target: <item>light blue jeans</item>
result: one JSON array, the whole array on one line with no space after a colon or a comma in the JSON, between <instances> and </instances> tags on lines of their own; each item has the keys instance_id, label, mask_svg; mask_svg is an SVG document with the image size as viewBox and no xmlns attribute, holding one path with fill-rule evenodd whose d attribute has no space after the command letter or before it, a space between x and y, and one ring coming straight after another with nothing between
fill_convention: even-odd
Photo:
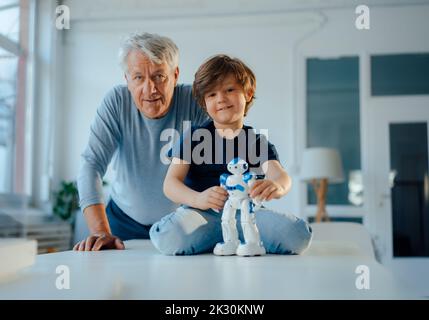
<instances>
[{"instance_id":1,"label":"light blue jeans","mask_svg":"<svg viewBox=\"0 0 429 320\"><path fill-rule=\"evenodd\" d=\"M162 253L168 255L189 255L212 252L216 244L223 241L221 225L221 220L222 212L218 213L210 209L204 211L184 206L181 206L175 211L169 214L153 225L149 232L150 238L155 247ZM309 246L312 238L312 231L307 222L293 215L275 212L265 209L261 209L256 212L256 222L259 230L260 236L267 253L276 254L300 254ZM240 222L240 210L237 210L236 219L240 240L243 241L243 234Z\"/></svg>"}]
</instances>

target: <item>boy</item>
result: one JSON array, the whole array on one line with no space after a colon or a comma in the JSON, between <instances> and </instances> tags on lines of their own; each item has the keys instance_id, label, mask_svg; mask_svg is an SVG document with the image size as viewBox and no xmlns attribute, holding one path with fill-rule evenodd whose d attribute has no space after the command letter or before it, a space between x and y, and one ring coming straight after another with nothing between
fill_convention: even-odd
<instances>
[{"instance_id":1,"label":"boy","mask_svg":"<svg viewBox=\"0 0 429 320\"><path fill-rule=\"evenodd\" d=\"M266 140L264 135L255 134L251 127L244 125L244 118L253 102L256 85L256 80L252 71L240 60L223 55L216 55L205 62L196 72L193 87L193 93L197 101L208 113L212 120L198 128L193 128L168 152L172 160L164 181L164 193L168 198L182 206L153 225L150 231L151 241L163 254L195 254L213 251L215 244L222 241L221 212L227 198L227 193L219 184L220 174L228 173L227 164L234 158L239 157L247 162L251 171L266 177L262 180L257 180L250 189L250 197L262 201L268 201L281 198L288 193L291 187L291 179L281 165L274 146ZM267 253L290 254L299 254L308 247L312 237L311 229L305 221L292 215L277 213L264 208L256 212L256 220L262 241ZM243 240L241 226L237 225L241 239ZM205 138L197 141L196 137ZM236 214L238 221L240 213Z\"/></svg>"}]
</instances>

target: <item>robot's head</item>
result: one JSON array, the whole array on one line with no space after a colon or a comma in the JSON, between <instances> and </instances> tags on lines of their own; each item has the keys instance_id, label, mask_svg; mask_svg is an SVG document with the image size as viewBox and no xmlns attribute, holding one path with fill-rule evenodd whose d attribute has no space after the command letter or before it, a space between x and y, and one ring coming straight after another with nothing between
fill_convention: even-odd
<instances>
[{"instance_id":1,"label":"robot's head","mask_svg":"<svg viewBox=\"0 0 429 320\"><path fill-rule=\"evenodd\" d=\"M248 166L247 162L239 158L235 158L229 162L227 167L229 172L230 172L233 174L242 174L247 171L248 167Z\"/></svg>"}]
</instances>

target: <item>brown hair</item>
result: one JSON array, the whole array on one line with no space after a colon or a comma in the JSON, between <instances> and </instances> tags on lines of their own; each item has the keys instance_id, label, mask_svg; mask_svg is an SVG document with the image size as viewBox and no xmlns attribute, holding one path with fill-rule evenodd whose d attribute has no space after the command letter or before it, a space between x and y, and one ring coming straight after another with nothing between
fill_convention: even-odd
<instances>
[{"instance_id":1,"label":"brown hair","mask_svg":"<svg viewBox=\"0 0 429 320\"><path fill-rule=\"evenodd\" d=\"M250 68L245 65L242 61L236 58L233 58L223 54L218 54L205 61L199 68L195 74L195 78L193 84L193 94L199 105L205 109L206 109L204 96L212 89L224 80L228 75L233 75L237 81L242 87L245 92L251 91L254 95L256 88L256 79L254 74ZM254 96L253 94L250 101L246 103L244 115L246 115L252 103L253 103Z\"/></svg>"}]
</instances>

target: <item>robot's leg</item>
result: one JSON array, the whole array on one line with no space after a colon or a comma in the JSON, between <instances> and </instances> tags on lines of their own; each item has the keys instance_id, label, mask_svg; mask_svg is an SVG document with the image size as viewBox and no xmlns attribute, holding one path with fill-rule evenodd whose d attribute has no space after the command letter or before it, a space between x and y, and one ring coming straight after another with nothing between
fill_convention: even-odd
<instances>
[{"instance_id":1,"label":"robot's leg","mask_svg":"<svg viewBox=\"0 0 429 320\"><path fill-rule=\"evenodd\" d=\"M238 246L236 254L241 256L245 256L264 255L266 252L264 247L260 239L259 231L258 230L255 219L255 214L250 212L250 204L248 199L242 201L241 206L241 222L243 233L245 243Z\"/></svg>"},{"instance_id":2,"label":"robot's leg","mask_svg":"<svg viewBox=\"0 0 429 320\"><path fill-rule=\"evenodd\" d=\"M236 226L236 221L235 216L236 212L236 208L233 207L231 202L228 200L225 204L222 216L222 233L224 242L216 244L213 253L216 255L232 255L236 254L237 247L240 244L238 236L238 232Z\"/></svg>"}]
</instances>

